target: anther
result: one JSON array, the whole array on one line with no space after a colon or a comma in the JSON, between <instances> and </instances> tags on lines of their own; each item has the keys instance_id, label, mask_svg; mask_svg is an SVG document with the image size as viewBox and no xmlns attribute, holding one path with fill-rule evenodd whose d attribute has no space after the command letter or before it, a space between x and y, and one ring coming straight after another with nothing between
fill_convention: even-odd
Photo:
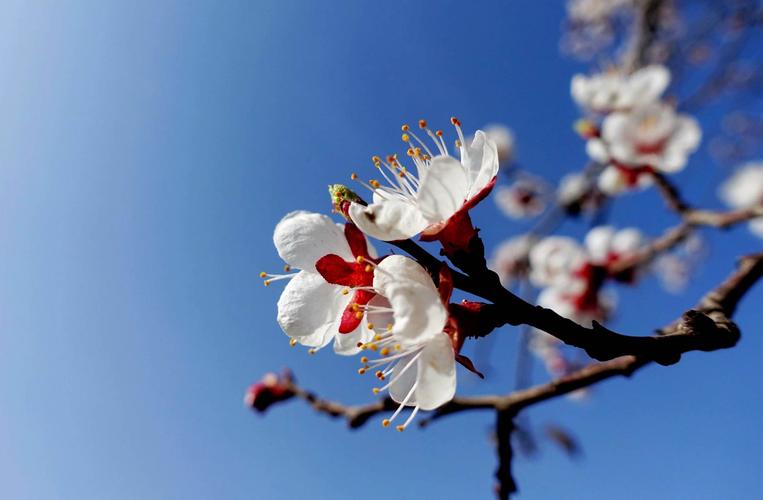
<instances>
[{"instance_id":1,"label":"anther","mask_svg":"<svg viewBox=\"0 0 763 500\"><path fill-rule=\"evenodd\" d=\"M391 422L389 419L386 419L382 420L382 426L385 427L389 427L389 426Z\"/></svg>"},{"instance_id":2,"label":"anther","mask_svg":"<svg viewBox=\"0 0 763 500\"><path fill-rule=\"evenodd\" d=\"M361 368L357 370L357 373L360 375L362 375L366 373L366 369L365 368Z\"/></svg>"},{"instance_id":3,"label":"anther","mask_svg":"<svg viewBox=\"0 0 763 500\"><path fill-rule=\"evenodd\" d=\"M409 125L405 124L403 125L402 125L401 129L403 132L407 132L409 129Z\"/></svg>"},{"instance_id":4,"label":"anther","mask_svg":"<svg viewBox=\"0 0 763 500\"><path fill-rule=\"evenodd\" d=\"M455 117L451 117L451 123L455 126L460 126L461 124L460 120L459 120Z\"/></svg>"},{"instance_id":5,"label":"anther","mask_svg":"<svg viewBox=\"0 0 763 500\"><path fill-rule=\"evenodd\" d=\"M405 426L403 425L398 425L397 427L396 425L396 430L400 432L403 432L405 430Z\"/></svg>"},{"instance_id":6,"label":"anther","mask_svg":"<svg viewBox=\"0 0 763 500\"><path fill-rule=\"evenodd\" d=\"M368 363L369 359L365 356L360 358L360 362L364 364L367 363Z\"/></svg>"},{"instance_id":7,"label":"anther","mask_svg":"<svg viewBox=\"0 0 763 500\"><path fill-rule=\"evenodd\" d=\"M352 180L356 180L358 179L358 175L356 173L352 173L350 177Z\"/></svg>"},{"instance_id":8,"label":"anther","mask_svg":"<svg viewBox=\"0 0 763 500\"><path fill-rule=\"evenodd\" d=\"M443 135L443 134L442 130L438 130L434 133L439 137L442 137Z\"/></svg>"},{"instance_id":9,"label":"anther","mask_svg":"<svg viewBox=\"0 0 763 500\"><path fill-rule=\"evenodd\" d=\"M344 288L341 293L344 295L348 295L349 294L349 290L348 288Z\"/></svg>"},{"instance_id":10,"label":"anther","mask_svg":"<svg viewBox=\"0 0 763 500\"><path fill-rule=\"evenodd\" d=\"M401 138L403 142L409 142L410 138L408 134L402 134Z\"/></svg>"},{"instance_id":11,"label":"anther","mask_svg":"<svg viewBox=\"0 0 763 500\"><path fill-rule=\"evenodd\" d=\"M263 271L264 272L259 273L259 277L262 278L263 278L267 277L267 273Z\"/></svg>"},{"instance_id":12,"label":"anther","mask_svg":"<svg viewBox=\"0 0 763 500\"><path fill-rule=\"evenodd\" d=\"M363 318L363 312L361 311L359 311L355 313L355 315L356 319L360 319L359 320Z\"/></svg>"},{"instance_id":13,"label":"anther","mask_svg":"<svg viewBox=\"0 0 763 500\"><path fill-rule=\"evenodd\" d=\"M364 269L366 273L368 273L372 271L373 267L369 264L367 265L366 265Z\"/></svg>"},{"instance_id":14,"label":"anther","mask_svg":"<svg viewBox=\"0 0 763 500\"><path fill-rule=\"evenodd\" d=\"M370 330L374 330L374 324L372 323L368 323L367 326L368 329Z\"/></svg>"},{"instance_id":15,"label":"anther","mask_svg":"<svg viewBox=\"0 0 763 500\"><path fill-rule=\"evenodd\" d=\"M356 262L358 263L362 263L366 260L365 259L362 255L358 255L356 258Z\"/></svg>"},{"instance_id":16,"label":"anther","mask_svg":"<svg viewBox=\"0 0 763 500\"><path fill-rule=\"evenodd\" d=\"M291 270L291 266L287 264L288 265L284 265L284 272L290 272Z\"/></svg>"},{"instance_id":17,"label":"anther","mask_svg":"<svg viewBox=\"0 0 763 500\"><path fill-rule=\"evenodd\" d=\"M317 351L317 349L313 348L312 348L308 350L308 354L310 355L314 355Z\"/></svg>"},{"instance_id":18,"label":"anther","mask_svg":"<svg viewBox=\"0 0 763 500\"><path fill-rule=\"evenodd\" d=\"M387 356L389 353L390 352L388 348L385 347L380 350L380 355L383 356Z\"/></svg>"},{"instance_id":19,"label":"anther","mask_svg":"<svg viewBox=\"0 0 763 500\"><path fill-rule=\"evenodd\" d=\"M376 180L373 180L373 179L369 181L369 183L372 187L377 189L380 187L380 183Z\"/></svg>"},{"instance_id":20,"label":"anther","mask_svg":"<svg viewBox=\"0 0 763 500\"><path fill-rule=\"evenodd\" d=\"M271 281L270 280L266 280L263 282L264 286L269 286Z\"/></svg>"},{"instance_id":21,"label":"anther","mask_svg":"<svg viewBox=\"0 0 763 500\"><path fill-rule=\"evenodd\" d=\"M425 129L427 126L427 121L423 119L419 120L418 124L421 129Z\"/></svg>"},{"instance_id":22,"label":"anther","mask_svg":"<svg viewBox=\"0 0 763 500\"><path fill-rule=\"evenodd\" d=\"M373 394L378 395L380 393L380 389L378 388L373 388L372 390Z\"/></svg>"}]
</instances>

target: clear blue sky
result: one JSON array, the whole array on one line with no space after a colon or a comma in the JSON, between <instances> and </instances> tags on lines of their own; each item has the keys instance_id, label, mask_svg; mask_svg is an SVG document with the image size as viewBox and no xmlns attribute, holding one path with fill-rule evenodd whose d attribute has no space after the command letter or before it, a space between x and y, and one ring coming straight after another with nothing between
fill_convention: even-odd
<instances>
[{"instance_id":1,"label":"clear blue sky","mask_svg":"<svg viewBox=\"0 0 763 500\"><path fill-rule=\"evenodd\" d=\"M0 12L0 497L20 500L77 499L480 498L490 495L495 457L488 442L489 414L474 414L445 420L425 431L400 434L372 425L356 433L297 404L283 406L262 419L241 406L243 390L263 373L291 365L302 384L341 401L362 402L371 399L370 382L355 375L355 361L292 349L274 321L278 287L263 288L256 274L282 266L271 244L272 226L292 209L329 210L325 186L370 165L369 156L399 148L399 124L423 117L446 128L448 116L458 115L468 130L498 120L515 128L522 165L554 179L581 166L586 154L569 126L578 114L568 96L569 78L584 67L558 54L562 7L557 2L272 2L4 2ZM737 318L746 335L736 350L689 354L677 367L645 369L632 381L616 380L597 387L589 403L551 402L530 412L538 427L551 420L572 429L584 445L585 458L572 463L548 443L538 458L515 463L523 498L640 498L748 499L761 491L761 452L763 287L747 297ZM726 273L735 254L762 246L742 229L711 240L715 267L703 269L685 295L669 296L650 280L637 292L624 292L616 327L645 334L675 316ZM459 380L461 393L503 391L510 388L516 329L496 332L493 378L483 383L464 371ZM618 200L613 217L624 224L639 223L651 235L675 221L649 193ZM703 150L680 177L694 200L712 206L719 171ZM489 245L521 230L486 203L475 216ZM717 128L717 113L701 117L708 128ZM583 225L572 223L564 230L580 235Z\"/></svg>"}]
</instances>

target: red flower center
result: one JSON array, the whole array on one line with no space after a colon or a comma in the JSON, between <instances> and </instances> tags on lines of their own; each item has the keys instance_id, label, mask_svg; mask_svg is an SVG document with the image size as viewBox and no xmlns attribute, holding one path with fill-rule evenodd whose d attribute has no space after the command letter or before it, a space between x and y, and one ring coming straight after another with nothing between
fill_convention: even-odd
<instances>
[{"instance_id":1,"label":"red flower center","mask_svg":"<svg viewBox=\"0 0 763 500\"><path fill-rule=\"evenodd\" d=\"M369 254L366 240L363 234L354 224L346 223L344 232L351 251L356 260L349 262L334 254L329 254L322 257L316 262L316 270L329 283L344 286L350 289L372 287L374 275L373 267L377 260L372 258ZM359 306L365 306L376 294L368 289L353 290L353 297L343 313L339 328L339 333L349 333L355 330L360 324L364 314L359 310Z\"/></svg>"}]
</instances>

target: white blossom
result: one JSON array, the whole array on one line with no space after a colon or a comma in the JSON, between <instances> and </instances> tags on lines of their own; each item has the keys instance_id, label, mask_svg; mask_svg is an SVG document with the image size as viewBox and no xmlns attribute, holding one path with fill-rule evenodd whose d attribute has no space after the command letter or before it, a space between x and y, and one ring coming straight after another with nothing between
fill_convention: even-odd
<instances>
[{"instance_id":1,"label":"white blossom","mask_svg":"<svg viewBox=\"0 0 763 500\"><path fill-rule=\"evenodd\" d=\"M601 113L608 113L614 111L621 111L648 104L658 99L666 89L670 81L670 73L666 67L659 65L645 66L629 75L617 70L611 70L589 76L579 74L574 76L571 82L571 93L574 100L582 107L591 111Z\"/></svg>"},{"instance_id":2,"label":"white blossom","mask_svg":"<svg viewBox=\"0 0 763 500\"><path fill-rule=\"evenodd\" d=\"M455 356L450 338L444 331L448 316L448 311L442 302L438 291L427 272L416 262L404 256L392 255L381 261L375 269L374 288L379 294L365 307L370 325L376 334L372 340L361 345L361 349L380 354L378 359L370 360L365 356L361 358L363 366L358 373L374 370L378 379L384 381L389 380L384 386L374 389L374 394L388 389L391 398L400 405L391 417L382 422L387 427L407 405L414 408L405 423L396 427L402 431L412 421L419 410L433 410L453 398L456 387Z\"/></svg>"},{"instance_id":3,"label":"white blossom","mask_svg":"<svg viewBox=\"0 0 763 500\"><path fill-rule=\"evenodd\" d=\"M733 175L722 184L719 190L719 194L725 203L734 208L741 209L750 208L758 205L763 204L763 162L751 162L740 167L735 171ZM763 217L759 217L749 222L750 230L755 234L763 238Z\"/></svg>"},{"instance_id":4,"label":"white blossom","mask_svg":"<svg viewBox=\"0 0 763 500\"><path fill-rule=\"evenodd\" d=\"M373 282L374 271L368 264L357 262L365 258L373 259L375 252L358 230L353 227L343 229L325 215L301 211L288 213L276 226L273 237L274 243L281 258L287 263L286 274L279 275L260 273L266 284L283 279L289 280L278 301L278 323L292 341L318 350L334 340L334 350L340 354L353 354L359 351L356 343L368 340L373 334L362 321L364 315L354 310L353 304L358 302L365 303L374 295L369 285ZM334 280L330 274L335 269L350 272Z\"/></svg>"},{"instance_id":5,"label":"white blossom","mask_svg":"<svg viewBox=\"0 0 763 500\"><path fill-rule=\"evenodd\" d=\"M450 156L441 132L431 132L424 122L422 128L431 136L436 147L436 154L405 125L403 140L409 144L408 154L414 164L417 175L402 165L394 155L385 161L376 156L373 161L388 185L383 185L374 179L366 186L373 191L373 203L368 206L355 203L350 206L349 215L359 228L372 237L385 241L405 240L423 231L436 234L453 215L482 199L492 187L499 165L496 144L481 131L477 131L473 141L467 144L458 121L454 117L453 121L459 137L460 161Z\"/></svg>"}]
</instances>

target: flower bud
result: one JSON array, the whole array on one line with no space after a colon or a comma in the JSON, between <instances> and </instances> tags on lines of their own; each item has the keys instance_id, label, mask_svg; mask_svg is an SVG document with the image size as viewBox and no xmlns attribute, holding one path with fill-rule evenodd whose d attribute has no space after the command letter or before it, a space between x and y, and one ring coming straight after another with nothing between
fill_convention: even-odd
<instances>
[{"instance_id":1,"label":"flower bud","mask_svg":"<svg viewBox=\"0 0 763 500\"><path fill-rule=\"evenodd\" d=\"M358 203L364 206L368 204L363 200L353 191L347 187L341 184L332 184L328 188L334 210L343 216L347 221L352 222L348 214L349 207L351 203Z\"/></svg>"},{"instance_id":2,"label":"flower bud","mask_svg":"<svg viewBox=\"0 0 763 500\"><path fill-rule=\"evenodd\" d=\"M292 388L292 375L287 371L280 375L271 372L264 375L261 380L251 385L248 389L244 396L244 404L249 407L258 412L263 413L272 405L276 403L288 400L294 396L294 392Z\"/></svg>"}]
</instances>

